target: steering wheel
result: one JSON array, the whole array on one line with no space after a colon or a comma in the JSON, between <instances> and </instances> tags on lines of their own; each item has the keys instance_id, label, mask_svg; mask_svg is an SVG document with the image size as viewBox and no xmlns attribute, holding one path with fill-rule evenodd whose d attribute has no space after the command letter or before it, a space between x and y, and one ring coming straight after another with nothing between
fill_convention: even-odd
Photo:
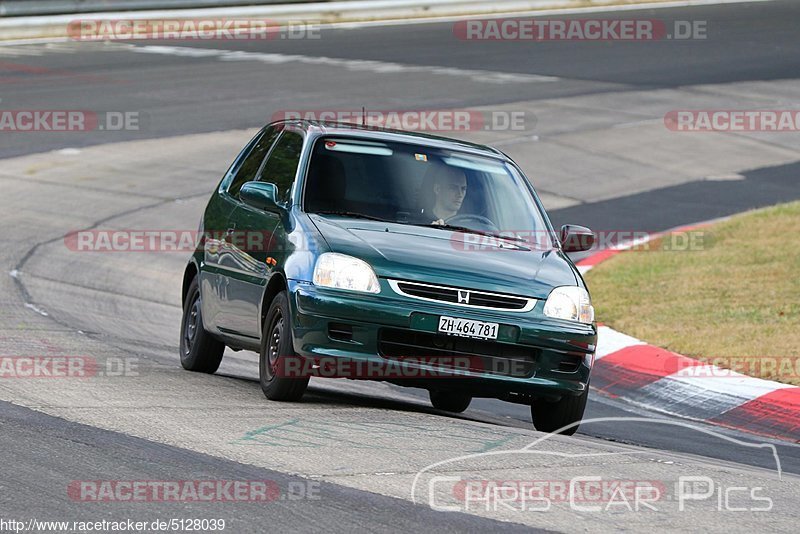
<instances>
[{"instance_id":1,"label":"steering wheel","mask_svg":"<svg viewBox=\"0 0 800 534\"><path fill-rule=\"evenodd\" d=\"M487 217L475 214L457 214L443 221L447 224L455 226L471 227L469 223L471 222L475 223L479 223L479 226L483 226L487 230L498 232L499 228Z\"/></svg>"}]
</instances>

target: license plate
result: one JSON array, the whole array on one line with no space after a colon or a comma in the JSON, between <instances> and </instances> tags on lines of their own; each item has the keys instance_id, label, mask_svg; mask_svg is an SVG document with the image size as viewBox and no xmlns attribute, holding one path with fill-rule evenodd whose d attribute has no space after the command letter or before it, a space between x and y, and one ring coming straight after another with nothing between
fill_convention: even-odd
<instances>
[{"instance_id":1,"label":"license plate","mask_svg":"<svg viewBox=\"0 0 800 534\"><path fill-rule=\"evenodd\" d=\"M466 337L485 339L497 339L499 327L499 323L491 323L445 316L441 316L439 320L438 331L445 334Z\"/></svg>"}]
</instances>

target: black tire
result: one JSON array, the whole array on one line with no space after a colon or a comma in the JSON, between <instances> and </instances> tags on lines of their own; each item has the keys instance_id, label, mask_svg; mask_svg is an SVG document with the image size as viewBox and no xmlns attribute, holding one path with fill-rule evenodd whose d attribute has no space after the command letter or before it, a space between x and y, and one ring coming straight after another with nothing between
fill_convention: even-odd
<instances>
[{"instance_id":1,"label":"black tire","mask_svg":"<svg viewBox=\"0 0 800 534\"><path fill-rule=\"evenodd\" d=\"M431 404L437 409L454 413L463 413L469 406L473 397L466 394L457 392L429 390Z\"/></svg>"},{"instance_id":2,"label":"black tire","mask_svg":"<svg viewBox=\"0 0 800 534\"><path fill-rule=\"evenodd\" d=\"M204 330L201 312L201 301L199 287L196 276L190 284L185 301L181 326L180 353L181 364L184 369L192 371L213 374L218 368L221 362L225 348L225 344L215 338Z\"/></svg>"},{"instance_id":3,"label":"black tire","mask_svg":"<svg viewBox=\"0 0 800 534\"><path fill-rule=\"evenodd\" d=\"M296 378L279 376L275 373L275 369L280 365L280 359L286 356L296 357L293 349L287 293L283 291L275 296L270 306L264 322L259 361L259 375L261 388L264 394L268 399L276 401L298 401L303 396L309 381L309 377Z\"/></svg>"},{"instance_id":4,"label":"black tire","mask_svg":"<svg viewBox=\"0 0 800 534\"><path fill-rule=\"evenodd\" d=\"M573 423L577 423L582 420L588 397L589 390L588 385L580 396L565 395L557 402L549 402L543 399L536 400L531 406L531 413L535 429L544 432L552 433L558 431L564 427ZM574 425L557 433L564 435L572 435L578 430L579 424Z\"/></svg>"}]
</instances>

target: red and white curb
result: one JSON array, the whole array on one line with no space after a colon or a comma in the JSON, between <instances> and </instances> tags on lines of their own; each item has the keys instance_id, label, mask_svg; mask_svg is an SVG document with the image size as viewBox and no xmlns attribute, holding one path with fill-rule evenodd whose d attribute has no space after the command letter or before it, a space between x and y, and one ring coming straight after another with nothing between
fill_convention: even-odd
<instances>
[{"instance_id":1,"label":"red and white curb","mask_svg":"<svg viewBox=\"0 0 800 534\"><path fill-rule=\"evenodd\" d=\"M641 407L690 419L704 421L757 434L800 443L800 387L752 377L712 365L654 346L602 325L598 329L598 341L592 378L592 387L609 396L618 397ZM633 243L602 251L576 263L583 274L603 261L633 246ZM686 231L692 227L684 227L673 231Z\"/></svg>"}]
</instances>

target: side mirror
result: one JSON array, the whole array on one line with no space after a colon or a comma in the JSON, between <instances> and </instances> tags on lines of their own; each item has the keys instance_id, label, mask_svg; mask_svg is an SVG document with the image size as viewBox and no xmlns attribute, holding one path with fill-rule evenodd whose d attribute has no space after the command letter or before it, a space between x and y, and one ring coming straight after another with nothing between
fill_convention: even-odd
<instances>
[{"instance_id":1,"label":"side mirror","mask_svg":"<svg viewBox=\"0 0 800 534\"><path fill-rule=\"evenodd\" d=\"M279 212L283 210L277 203L277 186L272 183L251 181L244 184L241 188L239 194L240 199L248 205L261 210L273 212Z\"/></svg>"},{"instance_id":2,"label":"side mirror","mask_svg":"<svg viewBox=\"0 0 800 534\"><path fill-rule=\"evenodd\" d=\"M560 239L563 252L582 252L591 249L595 242L595 234L588 228L576 225L564 225L561 229Z\"/></svg>"}]
</instances>

